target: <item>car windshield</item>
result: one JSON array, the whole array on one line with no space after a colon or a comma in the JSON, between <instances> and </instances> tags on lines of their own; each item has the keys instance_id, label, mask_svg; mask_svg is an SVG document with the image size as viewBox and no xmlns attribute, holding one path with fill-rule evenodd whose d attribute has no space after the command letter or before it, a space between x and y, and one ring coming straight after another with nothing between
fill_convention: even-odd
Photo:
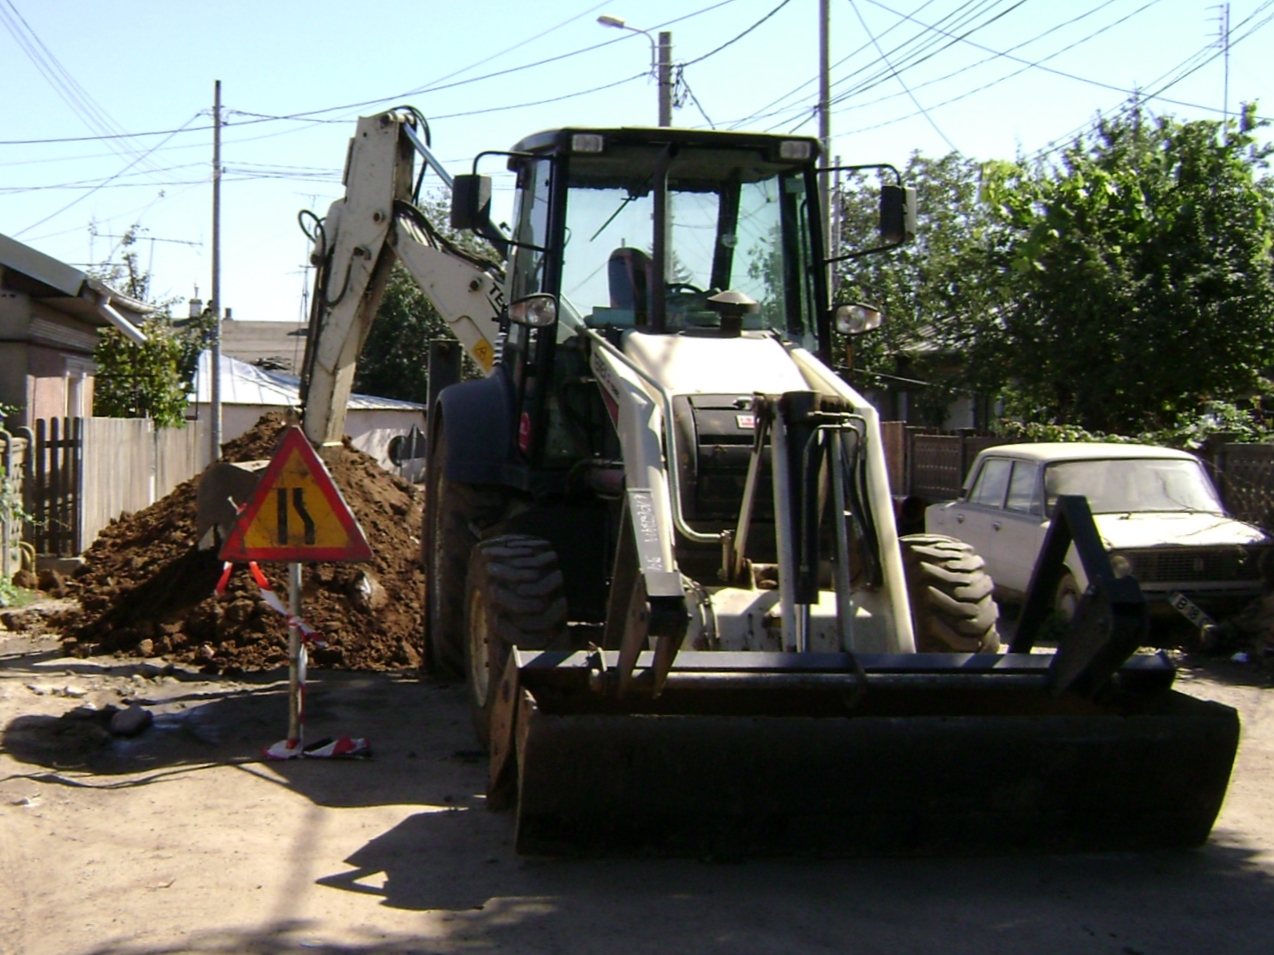
<instances>
[{"instance_id":1,"label":"car windshield","mask_svg":"<svg viewBox=\"0 0 1274 955\"><path fill-rule=\"evenodd\" d=\"M1054 463L1045 470L1046 505L1051 510L1060 494L1076 494L1085 496L1093 513L1154 512L1200 512L1224 514L1224 507L1201 465L1197 461L1177 459L1112 459Z\"/></svg>"}]
</instances>

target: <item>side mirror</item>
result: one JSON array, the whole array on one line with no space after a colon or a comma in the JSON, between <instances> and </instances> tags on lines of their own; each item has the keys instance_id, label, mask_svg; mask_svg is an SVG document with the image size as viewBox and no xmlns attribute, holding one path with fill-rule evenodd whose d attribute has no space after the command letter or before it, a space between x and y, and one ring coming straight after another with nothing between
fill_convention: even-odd
<instances>
[{"instance_id":1,"label":"side mirror","mask_svg":"<svg viewBox=\"0 0 1274 955\"><path fill-rule=\"evenodd\" d=\"M880 232L882 240L888 246L900 245L913 240L916 233L916 194L914 188L895 185L885 185L881 187L880 200Z\"/></svg>"},{"instance_id":2,"label":"side mirror","mask_svg":"<svg viewBox=\"0 0 1274 955\"><path fill-rule=\"evenodd\" d=\"M508 309L509 322L533 328L545 328L553 326L557 320L557 302L553 295L545 293L537 293L511 303Z\"/></svg>"},{"instance_id":3,"label":"side mirror","mask_svg":"<svg viewBox=\"0 0 1274 955\"><path fill-rule=\"evenodd\" d=\"M453 229L477 231L485 229L490 221L492 186L491 177L474 174L462 174L454 177L450 213L450 224Z\"/></svg>"},{"instance_id":4,"label":"side mirror","mask_svg":"<svg viewBox=\"0 0 1274 955\"><path fill-rule=\"evenodd\" d=\"M855 303L837 306L834 316L835 323L837 330L844 334L851 335L856 335L879 328L882 323L883 315L880 309L866 304Z\"/></svg>"}]
</instances>

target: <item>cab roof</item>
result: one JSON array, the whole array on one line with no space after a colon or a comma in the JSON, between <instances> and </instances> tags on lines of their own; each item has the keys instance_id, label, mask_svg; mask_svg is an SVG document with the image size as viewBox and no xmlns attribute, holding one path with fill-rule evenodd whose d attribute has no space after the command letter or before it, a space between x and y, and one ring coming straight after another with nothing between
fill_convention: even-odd
<instances>
[{"instance_id":1,"label":"cab roof","mask_svg":"<svg viewBox=\"0 0 1274 955\"><path fill-rule=\"evenodd\" d=\"M810 149L808 162L815 162L821 154L821 144L815 137L747 132L704 130L675 127L564 127L559 129L542 131L523 138L513 148L513 152L571 152L571 136L578 134L593 134L602 136L607 143L622 143L628 145L674 143L683 147L744 148L773 150L777 153L778 144L787 141L808 142Z\"/></svg>"}]
</instances>

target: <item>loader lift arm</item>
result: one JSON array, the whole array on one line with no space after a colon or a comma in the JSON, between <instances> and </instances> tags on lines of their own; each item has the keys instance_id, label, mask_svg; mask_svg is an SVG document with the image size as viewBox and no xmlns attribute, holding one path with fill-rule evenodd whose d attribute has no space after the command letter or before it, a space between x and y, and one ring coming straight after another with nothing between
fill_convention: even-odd
<instances>
[{"instance_id":1,"label":"loader lift arm","mask_svg":"<svg viewBox=\"0 0 1274 955\"><path fill-rule=\"evenodd\" d=\"M341 440L357 359L371 327L395 260L402 264L485 374L494 368L500 319L504 310L501 267L463 252L441 236L415 204L414 164L417 154L450 186L451 180L418 132L421 119L413 112L388 112L361 118L349 148L344 174L345 196L332 204L326 217L315 225L312 260L317 270L301 384L304 432L314 446L333 445ZM481 232L503 255L508 244L489 221Z\"/></svg>"}]
</instances>

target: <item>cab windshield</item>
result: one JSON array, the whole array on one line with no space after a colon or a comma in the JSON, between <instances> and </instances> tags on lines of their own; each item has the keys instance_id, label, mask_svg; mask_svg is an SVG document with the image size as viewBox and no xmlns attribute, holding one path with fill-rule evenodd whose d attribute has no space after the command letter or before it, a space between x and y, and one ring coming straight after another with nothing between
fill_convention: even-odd
<instances>
[{"instance_id":1,"label":"cab windshield","mask_svg":"<svg viewBox=\"0 0 1274 955\"><path fill-rule=\"evenodd\" d=\"M667 250L664 269L665 327L670 331L717 327L720 320L706 299L726 289L742 292L759 304L758 312L745 318L744 329L772 329L815 348L816 296L806 179L800 165L774 163L754 150L686 148L669 161L667 181ZM571 156L567 178L565 233L560 291L564 304L592 327L641 327L660 324L654 314L656 270L654 264L655 173L663 146L617 146L598 156Z\"/></svg>"}]
</instances>

